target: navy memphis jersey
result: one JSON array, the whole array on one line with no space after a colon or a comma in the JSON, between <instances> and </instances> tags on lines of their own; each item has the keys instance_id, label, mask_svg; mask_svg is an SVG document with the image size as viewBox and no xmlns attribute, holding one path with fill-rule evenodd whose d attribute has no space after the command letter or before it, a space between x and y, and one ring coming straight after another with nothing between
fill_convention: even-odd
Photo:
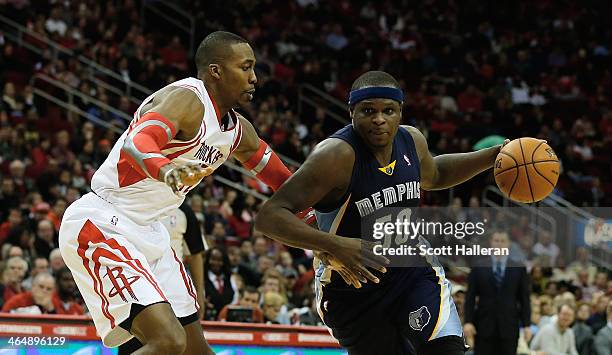
<instances>
[{"instance_id":1,"label":"navy memphis jersey","mask_svg":"<svg viewBox=\"0 0 612 355\"><path fill-rule=\"evenodd\" d=\"M393 142L393 147L390 163L382 167L365 143L350 124L329 137L341 139L350 144L355 152L355 161L349 186L343 196L335 205L329 206L316 205L315 209L320 230L345 237L360 238L372 240L372 221L393 221L401 216L385 216L390 212L384 208L394 207L394 211L403 211L414 210L420 203L420 163L413 138L405 128L399 127ZM381 275L375 271L381 282L377 285L370 281L360 289L346 285L338 273L332 272L321 264L316 267L316 275L325 287L325 291L334 291L356 293L373 292L400 282L409 271L405 268L388 268L387 273Z\"/></svg>"}]
</instances>

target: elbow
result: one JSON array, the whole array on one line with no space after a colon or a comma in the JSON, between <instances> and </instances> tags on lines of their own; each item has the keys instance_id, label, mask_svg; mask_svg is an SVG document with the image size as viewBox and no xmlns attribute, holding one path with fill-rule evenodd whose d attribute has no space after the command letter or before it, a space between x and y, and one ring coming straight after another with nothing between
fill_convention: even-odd
<instances>
[{"instance_id":1,"label":"elbow","mask_svg":"<svg viewBox=\"0 0 612 355\"><path fill-rule=\"evenodd\" d=\"M268 230L268 224L266 223L270 218L270 202L266 201L262 206L258 212L255 219L254 224L254 229L263 233L266 234Z\"/></svg>"}]
</instances>

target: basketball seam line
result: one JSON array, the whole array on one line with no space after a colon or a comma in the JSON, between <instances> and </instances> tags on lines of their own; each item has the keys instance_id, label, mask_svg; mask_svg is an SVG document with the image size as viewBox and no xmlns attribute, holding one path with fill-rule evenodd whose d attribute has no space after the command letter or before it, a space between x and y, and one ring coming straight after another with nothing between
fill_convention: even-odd
<instances>
[{"instance_id":1,"label":"basketball seam line","mask_svg":"<svg viewBox=\"0 0 612 355\"><path fill-rule=\"evenodd\" d=\"M509 191L508 192L508 197L510 198L512 191L518 179L518 167L517 169L517 173L515 176L515 178L511 187ZM514 160L515 164L519 165L518 164L517 160L511 155L501 151L499 152L510 157ZM511 169L506 169L509 170Z\"/></svg>"},{"instance_id":2,"label":"basketball seam line","mask_svg":"<svg viewBox=\"0 0 612 355\"><path fill-rule=\"evenodd\" d=\"M554 190L555 185L549 179L539 172L535 164L532 165L537 174L541 176L543 178L549 183L550 183ZM543 140L533 151L532 153L532 157L531 161L533 162L535 154L539 148L541 146L545 143L544 142Z\"/></svg>"},{"instance_id":3,"label":"basketball seam line","mask_svg":"<svg viewBox=\"0 0 612 355\"><path fill-rule=\"evenodd\" d=\"M529 163L519 164L497 172L494 176L497 176L501 174L511 170L517 168L528 165L534 165L535 167L535 164L550 162L559 162L559 160L540 160L542 161L533 162L533 161Z\"/></svg>"},{"instance_id":4,"label":"basketball seam line","mask_svg":"<svg viewBox=\"0 0 612 355\"><path fill-rule=\"evenodd\" d=\"M527 168L525 165L525 170L528 182L530 193L532 198L532 202L535 200L534 197L530 182L529 175L529 171L528 173ZM525 162L525 158L521 140L521 138L519 138L519 146L520 146L523 159L524 163ZM517 178L518 176L518 170L517 172Z\"/></svg>"},{"instance_id":5,"label":"basketball seam line","mask_svg":"<svg viewBox=\"0 0 612 355\"><path fill-rule=\"evenodd\" d=\"M556 185L552 183L547 177L540 173L534 163L534 169L538 175L539 175L543 178L554 188L555 186Z\"/></svg>"}]
</instances>

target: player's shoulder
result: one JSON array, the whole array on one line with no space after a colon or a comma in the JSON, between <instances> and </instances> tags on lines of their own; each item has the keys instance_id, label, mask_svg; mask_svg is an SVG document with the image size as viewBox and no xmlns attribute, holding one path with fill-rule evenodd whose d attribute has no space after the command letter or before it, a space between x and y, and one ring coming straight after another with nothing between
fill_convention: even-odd
<instances>
[{"instance_id":1,"label":"player's shoulder","mask_svg":"<svg viewBox=\"0 0 612 355\"><path fill-rule=\"evenodd\" d=\"M201 118L204 114L204 105L203 103L195 92L189 89L183 87L170 85L159 90L155 95L154 103L156 103L157 109L171 114L172 116L177 117Z\"/></svg>"},{"instance_id":2,"label":"player's shoulder","mask_svg":"<svg viewBox=\"0 0 612 355\"><path fill-rule=\"evenodd\" d=\"M311 155L319 157L324 157L336 159L341 160L345 159L349 159L354 160L355 156L355 151L351 144L344 140L339 138L331 137L324 140L317 144L313 151Z\"/></svg>"},{"instance_id":3,"label":"player's shoulder","mask_svg":"<svg viewBox=\"0 0 612 355\"><path fill-rule=\"evenodd\" d=\"M425 137L421 131L415 127L408 125L401 125L399 129L402 129L409 133L413 139L415 146L420 153L423 149L428 149L427 144L426 138Z\"/></svg>"}]
</instances>

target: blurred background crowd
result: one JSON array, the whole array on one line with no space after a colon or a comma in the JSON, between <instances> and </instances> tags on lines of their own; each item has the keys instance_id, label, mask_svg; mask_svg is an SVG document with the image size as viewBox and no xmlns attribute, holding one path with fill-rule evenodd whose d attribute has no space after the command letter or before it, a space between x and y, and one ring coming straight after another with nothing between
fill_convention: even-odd
<instances>
[{"instance_id":1,"label":"blurred background crowd","mask_svg":"<svg viewBox=\"0 0 612 355\"><path fill-rule=\"evenodd\" d=\"M607 17L612 9L606 1L523 1L492 3L477 1L412 1L236 0L177 1L195 17L196 43L213 30L226 29L249 39L257 57L258 90L251 105L240 109L277 153L301 163L317 143L342 126L322 107L298 110L300 84L311 85L344 102L353 79L366 70L386 70L400 80L407 98L403 108L403 122L417 127L426 135L431 153L466 152L496 136L512 138L528 136L546 139L562 161L562 172L555 193L578 206L612 206L612 54L612 28ZM0 305L4 311L37 307L40 312L82 314L87 311L57 249L57 233L65 208L89 190L89 181L128 122L121 114L132 115L138 103L90 80L90 68L76 56L81 56L119 73L124 83L114 84L121 90L133 82L155 91L168 83L195 74L187 38L170 26L156 26L155 20L142 21L141 1L105 1L0 0L0 14L28 29L18 43L9 39L4 20L0 30L0 239L2 270ZM253 220L261 200L208 178L186 200L198 219L209 247L205 255L207 306L205 319L227 319L229 304L258 309L247 320L287 324L320 324L313 304L311 253L283 247L253 230ZM609 271L592 265L584 248L562 266L529 262L532 333L556 319L562 304L570 307L575 314L574 328L586 324L583 337L591 339L607 324L612 285ZM424 193L423 205L480 207L482 188L495 183L489 171L449 193ZM35 95L36 88L62 96L66 92L36 77L48 77L88 96L74 98L73 105L107 125L86 120ZM521 238L520 224L508 231L513 242L529 239L519 246L527 261L545 253L557 257L561 251L549 234ZM218 175L266 195L271 191L253 179L223 167ZM456 284L453 293L460 310L469 270L451 272ZM60 44L71 52L56 52L48 41Z\"/></svg>"}]
</instances>

